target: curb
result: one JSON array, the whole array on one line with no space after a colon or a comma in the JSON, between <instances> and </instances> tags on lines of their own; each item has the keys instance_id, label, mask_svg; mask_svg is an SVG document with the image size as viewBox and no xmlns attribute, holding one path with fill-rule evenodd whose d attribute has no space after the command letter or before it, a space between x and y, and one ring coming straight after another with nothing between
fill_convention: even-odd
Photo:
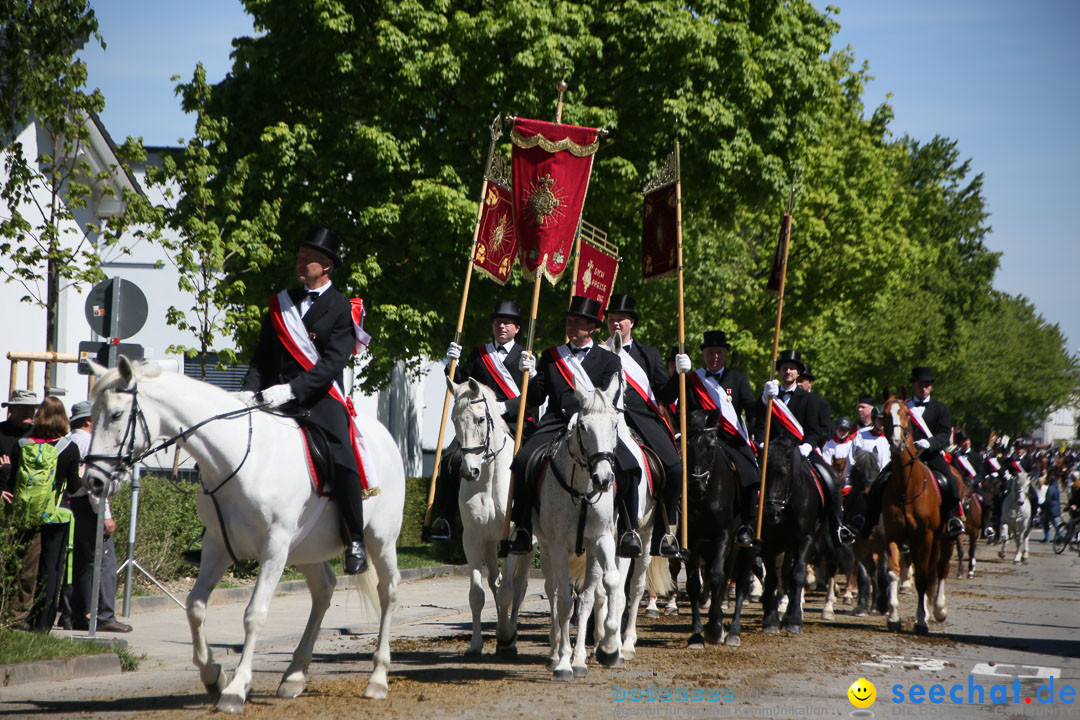
<instances>
[{"instance_id":1,"label":"curb","mask_svg":"<svg viewBox=\"0 0 1080 720\"><path fill-rule=\"evenodd\" d=\"M122 671L119 656L113 653L105 653L58 660L35 661L5 666L0 666L4 687L15 685L48 681L60 681L107 675L118 674Z\"/></svg>"}]
</instances>

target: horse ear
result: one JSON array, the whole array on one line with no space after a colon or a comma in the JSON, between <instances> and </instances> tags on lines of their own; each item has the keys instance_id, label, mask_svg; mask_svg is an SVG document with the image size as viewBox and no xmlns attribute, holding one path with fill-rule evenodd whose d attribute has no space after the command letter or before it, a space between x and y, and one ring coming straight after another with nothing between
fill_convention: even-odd
<instances>
[{"instance_id":1,"label":"horse ear","mask_svg":"<svg viewBox=\"0 0 1080 720\"><path fill-rule=\"evenodd\" d=\"M620 354L623 344L622 336L620 332L616 331L613 336L612 341L613 352L616 354Z\"/></svg>"},{"instance_id":2,"label":"horse ear","mask_svg":"<svg viewBox=\"0 0 1080 720\"><path fill-rule=\"evenodd\" d=\"M91 370L92 375L96 377L100 377L106 373L108 369L104 366L100 365L92 360L86 360Z\"/></svg>"},{"instance_id":3,"label":"horse ear","mask_svg":"<svg viewBox=\"0 0 1080 720\"><path fill-rule=\"evenodd\" d=\"M459 393L460 386L456 384L448 375L445 377L447 388L452 394L455 398Z\"/></svg>"},{"instance_id":4,"label":"horse ear","mask_svg":"<svg viewBox=\"0 0 1080 720\"><path fill-rule=\"evenodd\" d=\"M118 368L121 377L127 385L129 384L136 378L137 372L131 360L125 355L119 355Z\"/></svg>"},{"instance_id":5,"label":"horse ear","mask_svg":"<svg viewBox=\"0 0 1080 720\"><path fill-rule=\"evenodd\" d=\"M468 380L468 388L471 395L476 396L480 396L481 392L480 385L475 379L470 377Z\"/></svg>"},{"instance_id":6,"label":"horse ear","mask_svg":"<svg viewBox=\"0 0 1080 720\"><path fill-rule=\"evenodd\" d=\"M888 385L883 387L882 394L882 401L884 402L889 400L891 396L890 389Z\"/></svg>"},{"instance_id":7,"label":"horse ear","mask_svg":"<svg viewBox=\"0 0 1080 720\"><path fill-rule=\"evenodd\" d=\"M897 397L900 399L905 399L908 395L908 393L905 385L901 385L899 389Z\"/></svg>"},{"instance_id":8,"label":"horse ear","mask_svg":"<svg viewBox=\"0 0 1080 720\"><path fill-rule=\"evenodd\" d=\"M574 382L574 392L577 399L579 407L583 409L585 408L591 398L589 393L582 388L575 377Z\"/></svg>"},{"instance_id":9,"label":"horse ear","mask_svg":"<svg viewBox=\"0 0 1080 720\"><path fill-rule=\"evenodd\" d=\"M609 381L608 386L603 391L603 393L614 406L620 387L621 373L615 373Z\"/></svg>"}]
</instances>

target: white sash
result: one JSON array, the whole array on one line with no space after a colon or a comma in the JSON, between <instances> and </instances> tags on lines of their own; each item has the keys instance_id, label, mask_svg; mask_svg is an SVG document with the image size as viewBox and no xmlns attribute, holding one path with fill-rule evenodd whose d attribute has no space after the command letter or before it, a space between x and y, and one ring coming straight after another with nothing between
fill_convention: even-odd
<instances>
[{"instance_id":1,"label":"white sash","mask_svg":"<svg viewBox=\"0 0 1080 720\"><path fill-rule=\"evenodd\" d=\"M619 353L622 363L623 368L628 380L649 405L655 407L657 403L647 375L644 370L640 365L629 353L624 347Z\"/></svg>"},{"instance_id":2,"label":"white sash","mask_svg":"<svg viewBox=\"0 0 1080 720\"><path fill-rule=\"evenodd\" d=\"M694 371L703 387L727 423L736 428L746 443L752 446L745 423L738 415L726 390L720 386L718 379L708 375L704 367Z\"/></svg>"},{"instance_id":3,"label":"white sash","mask_svg":"<svg viewBox=\"0 0 1080 720\"><path fill-rule=\"evenodd\" d=\"M591 379L586 372L576 354L572 353L566 345L562 344L554 347L556 357L556 361L563 365L570 373L576 381L578 386L587 392L593 392L595 388ZM595 343L589 352L603 351Z\"/></svg>"},{"instance_id":4,"label":"white sash","mask_svg":"<svg viewBox=\"0 0 1080 720\"><path fill-rule=\"evenodd\" d=\"M923 433L926 439L930 439L934 436L930 431L923 417L925 410L925 406L916 406L913 399L905 402L909 409L909 413L915 423Z\"/></svg>"},{"instance_id":5,"label":"white sash","mask_svg":"<svg viewBox=\"0 0 1080 720\"><path fill-rule=\"evenodd\" d=\"M496 371L492 378L497 382L501 381L503 392L510 399L520 397L520 390L515 380L506 367L502 356L498 353L494 342L490 342L480 348L483 362L488 369Z\"/></svg>"},{"instance_id":6,"label":"white sash","mask_svg":"<svg viewBox=\"0 0 1080 720\"><path fill-rule=\"evenodd\" d=\"M987 461L995 472L1000 472L1000 464L996 458L991 457L986 459Z\"/></svg>"},{"instance_id":7,"label":"white sash","mask_svg":"<svg viewBox=\"0 0 1080 720\"><path fill-rule=\"evenodd\" d=\"M973 478L976 476L976 472L973 466L967 457L959 454L955 454L954 457L966 471L969 477Z\"/></svg>"},{"instance_id":8,"label":"white sash","mask_svg":"<svg viewBox=\"0 0 1080 720\"><path fill-rule=\"evenodd\" d=\"M313 366L319 361L320 355L303 323L299 310L292 300L287 291L281 291L277 296L282 324L293 347ZM351 403L346 398L336 378L329 389L329 394L344 405L348 411L354 432L350 433L353 439L353 448L362 478L366 481L365 492L374 493L380 484L375 474L375 464L371 459L360 429L357 425ZM292 349L281 338L290 354Z\"/></svg>"},{"instance_id":9,"label":"white sash","mask_svg":"<svg viewBox=\"0 0 1080 720\"><path fill-rule=\"evenodd\" d=\"M777 421L796 437L801 442L804 437L804 429L785 402L778 396L772 400L773 413L777 416Z\"/></svg>"}]
</instances>

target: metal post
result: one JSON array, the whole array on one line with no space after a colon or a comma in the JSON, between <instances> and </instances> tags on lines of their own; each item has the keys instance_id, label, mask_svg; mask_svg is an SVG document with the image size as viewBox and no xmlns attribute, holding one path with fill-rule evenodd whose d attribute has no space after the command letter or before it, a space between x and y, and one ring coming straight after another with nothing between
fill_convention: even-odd
<instances>
[{"instance_id":1,"label":"metal post","mask_svg":"<svg viewBox=\"0 0 1080 720\"><path fill-rule=\"evenodd\" d=\"M90 638L95 638L98 614L101 569L103 552L104 520L105 499L101 499L97 512L96 527L96 541L94 557L91 595L88 624L88 634Z\"/></svg>"},{"instance_id":2,"label":"metal post","mask_svg":"<svg viewBox=\"0 0 1080 720\"><path fill-rule=\"evenodd\" d=\"M106 367L111 368L116 367L118 362L118 347L112 342L118 333L120 309L120 290L121 282L119 278L113 278L110 285L109 302L108 327L109 336L106 340L108 344L106 352Z\"/></svg>"},{"instance_id":3,"label":"metal post","mask_svg":"<svg viewBox=\"0 0 1080 720\"><path fill-rule=\"evenodd\" d=\"M132 590L133 572L137 569L148 579L173 600L180 608L186 608L183 603L136 561L134 554L140 487L141 468L137 465L133 470L131 482L132 490L128 535L128 548L127 559L118 569L118 574L126 569L125 586L122 607L122 617L130 618L130 610Z\"/></svg>"}]
</instances>

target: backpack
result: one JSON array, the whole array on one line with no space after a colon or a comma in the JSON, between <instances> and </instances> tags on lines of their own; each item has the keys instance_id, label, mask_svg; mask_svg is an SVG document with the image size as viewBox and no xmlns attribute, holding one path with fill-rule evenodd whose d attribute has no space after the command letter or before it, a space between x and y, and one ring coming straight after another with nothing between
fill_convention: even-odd
<instances>
[{"instance_id":1,"label":"backpack","mask_svg":"<svg viewBox=\"0 0 1080 720\"><path fill-rule=\"evenodd\" d=\"M66 522L71 519L71 510L58 506L65 487L56 487L56 473L59 456L70 443L70 439L65 437L53 445L49 443L38 443L26 438L19 439L20 463L14 486L15 510L28 527L36 527L45 523Z\"/></svg>"}]
</instances>

